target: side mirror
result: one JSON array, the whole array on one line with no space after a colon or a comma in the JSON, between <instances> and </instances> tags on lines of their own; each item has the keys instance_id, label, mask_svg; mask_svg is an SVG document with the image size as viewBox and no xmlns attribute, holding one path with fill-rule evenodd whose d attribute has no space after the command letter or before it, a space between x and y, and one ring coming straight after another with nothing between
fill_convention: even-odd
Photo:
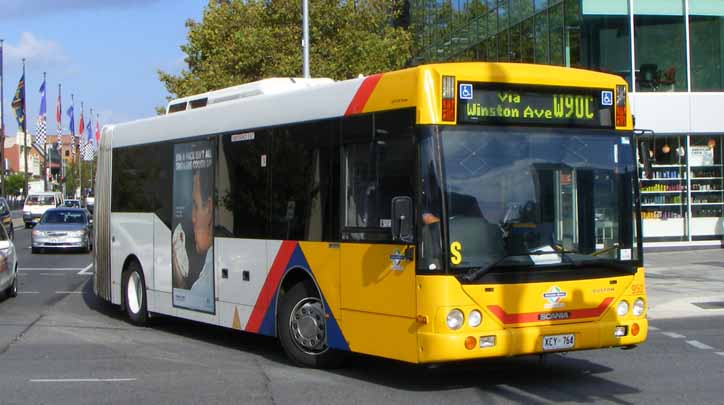
<instances>
[{"instance_id":1,"label":"side mirror","mask_svg":"<svg viewBox=\"0 0 724 405\"><path fill-rule=\"evenodd\" d=\"M391 207L392 219L392 232L393 240L408 243L413 243L413 214L412 201L411 197L405 196L399 196L392 199Z\"/></svg>"},{"instance_id":2,"label":"side mirror","mask_svg":"<svg viewBox=\"0 0 724 405\"><path fill-rule=\"evenodd\" d=\"M644 171L644 178L648 179L652 179L653 176L652 171L652 165L651 160L649 156L649 145L647 141L643 141L639 143L639 154Z\"/></svg>"}]
</instances>

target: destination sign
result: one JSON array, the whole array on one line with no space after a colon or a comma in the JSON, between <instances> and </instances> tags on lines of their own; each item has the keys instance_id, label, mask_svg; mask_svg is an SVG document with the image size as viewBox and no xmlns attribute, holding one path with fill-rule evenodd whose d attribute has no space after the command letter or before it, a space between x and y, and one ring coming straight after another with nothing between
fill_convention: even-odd
<instances>
[{"instance_id":1,"label":"destination sign","mask_svg":"<svg viewBox=\"0 0 724 405\"><path fill-rule=\"evenodd\" d=\"M458 97L458 123L479 123L513 125L538 125L597 128L613 128L614 114L613 90L576 89L535 86L488 85L484 84L460 83Z\"/></svg>"}]
</instances>

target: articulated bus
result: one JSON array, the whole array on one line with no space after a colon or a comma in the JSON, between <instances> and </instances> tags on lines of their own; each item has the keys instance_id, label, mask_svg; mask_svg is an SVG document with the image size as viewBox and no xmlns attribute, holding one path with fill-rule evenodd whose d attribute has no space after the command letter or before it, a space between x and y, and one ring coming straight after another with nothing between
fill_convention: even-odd
<instances>
[{"instance_id":1,"label":"articulated bus","mask_svg":"<svg viewBox=\"0 0 724 405\"><path fill-rule=\"evenodd\" d=\"M212 104L189 97L170 103L166 115L106 127L102 130L96 189L95 294L123 308L134 324L145 324L151 315L162 314L279 338L286 355L302 366L325 367L336 366L348 351L421 364L615 347L631 348L645 341L648 332L639 203L637 151L625 81L614 75L560 67L499 63L452 63L421 66L342 81L323 79L277 79L238 86L238 96L228 89L219 97L204 92Z\"/></svg>"}]
</instances>

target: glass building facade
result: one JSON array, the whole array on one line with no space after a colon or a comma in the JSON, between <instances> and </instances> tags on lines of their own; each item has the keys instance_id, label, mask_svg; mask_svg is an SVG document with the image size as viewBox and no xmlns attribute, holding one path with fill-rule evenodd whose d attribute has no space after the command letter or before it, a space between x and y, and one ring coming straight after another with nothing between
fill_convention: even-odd
<instances>
[{"instance_id":1,"label":"glass building facade","mask_svg":"<svg viewBox=\"0 0 724 405\"><path fill-rule=\"evenodd\" d=\"M629 83L631 100L637 128L653 129L655 134L650 137L651 153L654 158L655 179L642 181L642 206L644 214L644 236L647 241L666 241L721 240L724 233L724 135L724 115L721 108L724 104L724 0L410 0L410 14L418 45L413 64L446 61L492 61L549 64L590 69L620 75Z\"/></svg>"}]
</instances>

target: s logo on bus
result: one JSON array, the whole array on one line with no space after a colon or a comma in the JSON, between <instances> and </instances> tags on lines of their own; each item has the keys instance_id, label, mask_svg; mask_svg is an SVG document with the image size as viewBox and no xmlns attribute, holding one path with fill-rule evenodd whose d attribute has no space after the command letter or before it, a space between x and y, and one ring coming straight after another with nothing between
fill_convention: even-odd
<instances>
[{"instance_id":1,"label":"s logo on bus","mask_svg":"<svg viewBox=\"0 0 724 405\"><path fill-rule=\"evenodd\" d=\"M561 299L565 297L567 294L566 292L561 290L558 286L553 286L542 295L548 302L543 307L547 309L552 308L559 308L565 306L565 304L561 302Z\"/></svg>"}]
</instances>

